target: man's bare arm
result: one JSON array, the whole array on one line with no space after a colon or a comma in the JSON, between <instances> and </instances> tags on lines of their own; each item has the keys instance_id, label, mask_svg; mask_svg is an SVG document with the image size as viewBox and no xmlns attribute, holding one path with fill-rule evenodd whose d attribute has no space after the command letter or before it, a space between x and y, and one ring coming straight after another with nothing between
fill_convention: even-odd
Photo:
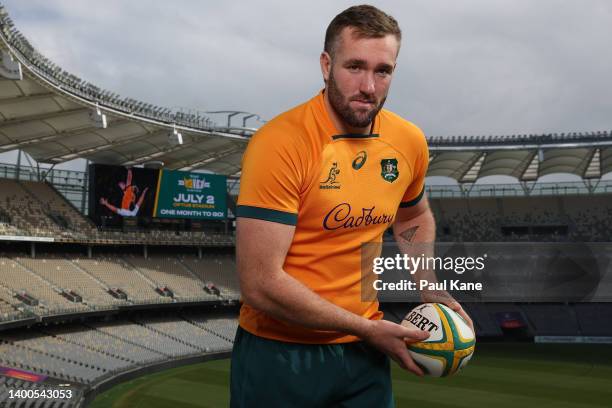
<instances>
[{"instance_id":1,"label":"man's bare arm","mask_svg":"<svg viewBox=\"0 0 612 408\"><path fill-rule=\"evenodd\" d=\"M426 195L415 206L399 209L396 215L396 220L393 226L394 237L399 247L401 252L410 256L419 256L422 254L426 257L434 256L435 230L435 220L432 213ZM473 323L471 319L458 302L447 291L422 291L421 298L426 302L438 302L444 304L461 315L474 331ZM412 277L417 282L422 279L432 282L438 282L434 271L425 268L417 271Z\"/></svg>"},{"instance_id":2,"label":"man's bare arm","mask_svg":"<svg viewBox=\"0 0 612 408\"><path fill-rule=\"evenodd\" d=\"M237 265L240 281L242 296L245 303L277 319L313 329L339 331L357 336L375 346L395 360L403 367L422 376L422 372L409 356L404 341L420 341L427 337L428 333L403 327L387 321L371 321L348 311L322 298L283 270L284 261L292 240L295 227L257 219L237 218Z\"/></svg>"},{"instance_id":3,"label":"man's bare arm","mask_svg":"<svg viewBox=\"0 0 612 408\"><path fill-rule=\"evenodd\" d=\"M237 265L243 299L249 305L278 319L314 329L329 330L337 330L362 337L370 328L369 321L338 307L317 295L303 284L283 271L284 260L292 240L295 227L256 219L239 218L237 222Z\"/></svg>"},{"instance_id":4,"label":"man's bare arm","mask_svg":"<svg viewBox=\"0 0 612 408\"><path fill-rule=\"evenodd\" d=\"M415 206L398 209L393 227L394 237L399 247L401 252L410 256L418 256L422 254L426 257L434 255L435 231L435 221L426 196L424 196ZM435 271L432 270L420 269L412 276L415 281L423 279L430 281L436 281Z\"/></svg>"}]
</instances>

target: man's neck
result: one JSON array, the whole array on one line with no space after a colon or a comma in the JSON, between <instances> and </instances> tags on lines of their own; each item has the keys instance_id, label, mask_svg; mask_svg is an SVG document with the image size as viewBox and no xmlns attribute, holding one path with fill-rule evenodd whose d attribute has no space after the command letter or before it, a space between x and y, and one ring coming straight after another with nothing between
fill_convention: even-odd
<instances>
[{"instance_id":1,"label":"man's neck","mask_svg":"<svg viewBox=\"0 0 612 408\"><path fill-rule=\"evenodd\" d=\"M330 118L333 124L338 131L342 134L362 134L366 135L372 133L373 122L364 127L360 128L353 127L345 123L340 117L332 106L328 98L328 92L324 91L324 101L325 107Z\"/></svg>"}]
</instances>

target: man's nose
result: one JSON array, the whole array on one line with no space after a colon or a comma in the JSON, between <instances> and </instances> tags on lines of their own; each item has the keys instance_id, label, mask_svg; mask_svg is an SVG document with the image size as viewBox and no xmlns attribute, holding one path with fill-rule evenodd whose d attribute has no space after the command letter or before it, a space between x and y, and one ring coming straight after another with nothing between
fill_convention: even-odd
<instances>
[{"instance_id":1,"label":"man's nose","mask_svg":"<svg viewBox=\"0 0 612 408\"><path fill-rule=\"evenodd\" d=\"M375 89L375 84L374 73L372 72L364 72L364 73L361 79L360 86L360 91L364 94L368 94L370 95L374 93Z\"/></svg>"}]
</instances>

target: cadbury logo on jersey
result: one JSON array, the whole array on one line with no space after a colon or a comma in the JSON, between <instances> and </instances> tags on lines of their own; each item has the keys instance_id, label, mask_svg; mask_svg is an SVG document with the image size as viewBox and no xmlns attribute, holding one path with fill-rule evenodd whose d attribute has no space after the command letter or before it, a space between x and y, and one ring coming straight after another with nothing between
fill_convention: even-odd
<instances>
[{"instance_id":1,"label":"cadbury logo on jersey","mask_svg":"<svg viewBox=\"0 0 612 408\"><path fill-rule=\"evenodd\" d=\"M375 206L368 208L363 208L355 213L352 212L352 206L348 203L340 203L330 210L323 220L323 225L326 230L336 230L342 228L356 228L364 226L383 224L388 224L393 223L394 215L384 214L377 214L375 211Z\"/></svg>"}]
</instances>

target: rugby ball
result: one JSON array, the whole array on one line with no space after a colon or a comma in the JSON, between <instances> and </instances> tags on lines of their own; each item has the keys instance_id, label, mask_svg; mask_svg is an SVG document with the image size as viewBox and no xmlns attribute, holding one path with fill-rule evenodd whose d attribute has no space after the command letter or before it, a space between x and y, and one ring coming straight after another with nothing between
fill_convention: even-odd
<instances>
[{"instance_id":1,"label":"rugby ball","mask_svg":"<svg viewBox=\"0 0 612 408\"><path fill-rule=\"evenodd\" d=\"M401 323L405 327L421 329L430 332L430 337L424 341L407 345L409 352L414 361L422 368L426 375L437 377L453 375L467 365L473 354L475 346L475 336L472 330L461 316L443 304L437 303L426 303L415 308L407 314Z\"/></svg>"}]
</instances>

